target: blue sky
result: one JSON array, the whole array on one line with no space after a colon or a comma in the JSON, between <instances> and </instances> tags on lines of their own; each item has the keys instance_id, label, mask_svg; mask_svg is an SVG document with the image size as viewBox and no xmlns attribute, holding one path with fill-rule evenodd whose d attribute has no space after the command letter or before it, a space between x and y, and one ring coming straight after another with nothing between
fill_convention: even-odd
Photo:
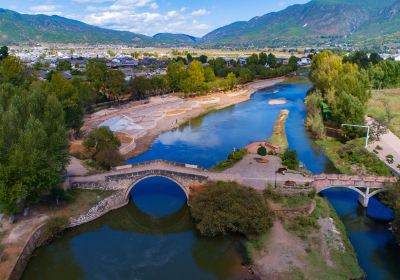
<instances>
[{"instance_id":1,"label":"blue sky","mask_svg":"<svg viewBox=\"0 0 400 280\"><path fill-rule=\"evenodd\" d=\"M22 13L37 14L58 15L79 20L91 24L102 27L119 30L125 30L150 35L161 32L184 33L196 36L201 36L214 29L239 20L248 20L255 16L262 15L269 12L281 10L292 4L308 2L310 0L14 0L0 0L0 7L17 11Z\"/></svg>"}]
</instances>

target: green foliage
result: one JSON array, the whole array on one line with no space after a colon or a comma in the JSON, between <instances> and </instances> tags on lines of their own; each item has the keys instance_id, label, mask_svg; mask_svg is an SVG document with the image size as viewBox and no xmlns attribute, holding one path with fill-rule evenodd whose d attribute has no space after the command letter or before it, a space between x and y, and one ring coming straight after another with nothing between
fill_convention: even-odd
<instances>
[{"instance_id":1,"label":"green foliage","mask_svg":"<svg viewBox=\"0 0 400 280\"><path fill-rule=\"evenodd\" d=\"M338 154L341 159L346 161L354 165L360 165L367 169L370 173L383 176L390 176L390 172L384 163L379 160L376 156L365 149L363 145L365 139L360 139L361 141L357 140L349 141L338 150Z\"/></svg>"},{"instance_id":2,"label":"green foliage","mask_svg":"<svg viewBox=\"0 0 400 280\"><path fill-rule=\"evenodd\" d=\"M300 163L300 162L297 155L297 151L286 150L284 154L282 156L282 164L293 170L297 170Z\"/></svg>"},{"instance_id":3,"label":"green foliage","mask_svg":"<svg viewBox=\"0 0 400 280\"><path fill-rule=\"evenodd\" d=\"M313 137L317 139L321 139L325 137L326 133L325 127L320 105L322 101L322 98L320 94L316 93L311 93L313 94L308 95L306 99L307 114L305 124L306 128L310 131Z\"/></svg>"},{"instance_id":4,"label":"green foliage","mask_svg":"<svg viewBox=\"0 0 400 280\"><path fill-rule=\"evenodd\" d=\"M253 73L250 69L246 68L241 68L239 77L239 81L242 83L246 83L251 81L254 80L254 76L255 77Z\"/></svg>"},{"instance_id":5,"label":"green foliage","mask_svg":"<svg viewBox=\"0 0 400 280\"><path fill-rule=\"evenodd\" d=\"M204 191L195 195L191 203L191 214L197 223L197 227L201 234L207 236L215 236L230 233L238 233L242 234L248 238L252 238L265 233L272 225L272 214L268 208L261 194L251 188L244 187L232 182L220 182L216 183L210 183Z\"/></svg>"},{"instance_id":6,"label":"green foliage","mask_svg":"<svg viewBox=\"0 0 400 280\"><path fill-rule=\"evenodd\" d=\"M311 80L322 97L322 101L328 105L332 110L332 120L340 124L346 123L355 124L363 124L365 115L365 105L371 94L369 88L368 80L365 71L359 71L357 64L343 63L342 58L330 51L324 51L314 56L311 68L310 77ZM311 116L312 120L309 119L309 127L314 125L317 131L321 132L321 118L317 117ZM317 110L314 101L309 107L309 109ZM349 130L349 136L354 135L354 130Z\"/></svg>"},{"instance_id":7,"label":"green foliage","mask_svg":"<svg viewBox=\"0 0 400 280\"><path fill-rule=\"evenodd\" d=\"M0 60L4 60L3 59L8 57L9 53L8 52L8 47L6 46L2 46L0 49Z\"/></svg>"},{"instance_id":8,"label":"green foliage","mask_svg":"<svg viewBox=\"0 0 400 280\"><path fill-rule=\"evenodd\" d=\"M100 127L91 131L85 138L83 144L97 164L101 167L105 169L109 169L114 166L116 166L122 162L122 158L118 150L121 145L120 141L113 133L108 127Z\"/></svg>"},{"instance_id":9,"label":"green foliage","mask_svg":"<svg viewBox=\"0 0 400 280\"><path fill-rule=\"evenodd\" d=\"M290 220L286 226L288 230L297 233L295 234L302 238L306 238L313 230L318 229L319 229L319 225L316 218L312 216L307 216L303 215L294 218Z\"/></svg>"},{"instance_id":10,"label":"green foliage","mask_svg":"<svg viewBox=\"0 0 400 280\"><path fill-rule=\"evenodd\" d=\"M72 69L71 62L68 60L62 60L58 61L57 67L57 71L70 71Z\"/></svg>"},{"instance_id":11,"label":"green foliage","mask_svg":"<svg viewBox=\"0 0 400 280\"><path fill-rule=\"evenodd\" d=\"M368 74L369 80L373 88L376 89L391 88L400 87L400 62L394 61L385 60L380 62L377 64L372 66L367 70Z\"/></svg>"},{"instance_id":12,"label":"green foliage","mask_svg":"<svg viewBox=\"0 0 400 280\"><path fill-rule=\"evenodd\" d=\"M34 203L44 194L48 192L62 181L62 175L68 160L67 132L65 125L63 108L57 97L46 91L44 84L29 85L30 77L24 78L20 75L21 85L17 86L7 83L0 84L0 200L1 210L11 214L17 212L27 204ZM20 69L20 73L25 71L21 63L12 58L8 63L15 62L15 66L7 65L14 69ZM5 79L9 82L16 80L10 79Z\"/></svg>"},{"instance_id":13,"label":"green foliage","mask_svg":"<svg viewBox=\"0 0 400 280\"><path fill-rule=\"evenodd\" d=\"M324 148L325 153L337 169L344 174L363 174L387 176L390 176L390 171L386 166L375 154L371 153L364 148L365 142L365 138L356 139L343 144L333 139L330 138L322 140L318 140L317 143Z\"/></svg>"},{"instance_id":14,"label":"green foliage","mask_svg":"<svg viewBox=\"0 0 400 280\"><path fill-rule=\"evenodd\" d=\"M236 150L232 152L228 155L227 159L223 161L218 163L215 167L212 168L212 170L217 171L222 171L231 167L238 162L242 160L247 153L247 150L245 149L239 149L241 150Z\"/></svg>"},{"instance_id":15,"label":"green foliage","mask_svg":"<svg viewBox=\"0 0 400 280\"><path fill-rule=\"evenodd\" d=\"M260 146L257 150L257 154L261 156L266 156L267 154L267 150L264 146Z\"/></svg>"},{"instance_id":16,"label":"green foliage","mask_svg":"<svg viewBox=\"0 0 400 280\"><path fill-rule=\"evenodd\" d=\"M228 86L229 89L233 89L236 86L237 82L236 75L234 73L230 72L227 76L226 78Z\"/></svg>"}]
</instances>

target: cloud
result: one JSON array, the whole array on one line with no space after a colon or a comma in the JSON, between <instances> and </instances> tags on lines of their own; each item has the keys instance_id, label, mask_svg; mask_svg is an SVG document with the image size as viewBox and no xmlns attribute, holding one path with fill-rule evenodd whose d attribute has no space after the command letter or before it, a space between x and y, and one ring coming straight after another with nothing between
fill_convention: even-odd
<instances>
[{"instance_id":1,"label":"cloud","mask_svg":"<svg viewBox=\"0 0 400 280\"><path fill-rule=\"evenodd\" d=\"M204 16L209 14L210 12L208 10L204 9L199 9L194 11L190 14L193 16Z\"/></svg>"},{"instance_id":2,"label":"cloud","mask_svg":"<svg viewBox=\"0 0 400 280\"><path fill-rule=\"evenodd\" d=\"M199 17L210 13L204 9L197 10L190 13L185 13L186 7L179 8L163 12L154 11L160 7L155 0L118 0L108 5L88 5L86 8L87 13L80 18L85 22L94 25L111 29L127 31L149 35L151 35L162 32L181 33L185 33L197 36L203 35L204 32L209 31L210 27L206 24L197 22L193 23L193 16ZM100 0L73 0L76 1L102 1Z\"/></svg>"},{"instance_id":3,"label":"cloud","mask_svg":"<svg viewBox=\"0 0 400 280\"><path fill-rule=\"evenodd\" d=\"M102 3L109 2L113 2L113 0L72 0L73 2L82 3Z\"/></svg>"},{"instance_id":4,"label":"cloud","mask_svg":"<svg viewBox=\"0 0 400 280\"><path fill-rule=\"evenodd\" d=\"M37 14L41 14L56 15L60 15L63 13L55 10L60 7L53 5L39 5L37 6L33 6L29 7L29 10L34 13Z\"/></svg>"}]
</instances>

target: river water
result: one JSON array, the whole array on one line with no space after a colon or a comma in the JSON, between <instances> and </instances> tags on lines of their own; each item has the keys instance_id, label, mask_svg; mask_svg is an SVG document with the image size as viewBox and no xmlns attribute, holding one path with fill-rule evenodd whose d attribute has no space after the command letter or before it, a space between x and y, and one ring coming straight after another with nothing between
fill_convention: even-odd
<instances>
[{"instance_id":1,"label":"river water","mask_svg":"<svg viewBox=\"0 0 400 280\"><path fill-rule=\"evenodd\" d=\"M231 236L210 239L199 236L190 217L184 194L177 185L163 178L155 177L140 182L131 193L132 199L129 205L113 212L93 222L71 230L47 246L40 248L36 251L25 272L23 279L196 279L241 279L246 274L241 264L243 260L244 252L240 237ZM128 161L132 163L156 159L163 159L200 165L207 168L226 158L227 154L236 148L240 148L254 141L267 139L272 133L274 121L282 108L290 111L286 129L290 149L296 149L300 159L312 173L331 172L332 168L322 151L313 144L304 128L305 108L304 99L311 84L292 85L284 84L270 89L262 90L253 95L249 101L197 118L176 130L164 133L157 138L149 151ZM388 227L387 223L379 220L389 220L394 214L374 198L367 212L357 204L357 195L351 191L332 189L323 193L335 208L345 224L351 241L356 251L361 266L367 274L367 279L400 279L400 252ZM268 101L273 98L284 98L289 102L284 105L268 105Z\"/></svg>"}]
</instances>

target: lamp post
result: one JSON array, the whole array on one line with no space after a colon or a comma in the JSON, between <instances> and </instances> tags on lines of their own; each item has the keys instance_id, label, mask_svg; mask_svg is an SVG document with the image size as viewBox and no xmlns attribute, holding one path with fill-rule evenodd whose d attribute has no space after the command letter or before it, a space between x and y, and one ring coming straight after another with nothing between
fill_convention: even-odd
<instances>
[{"instance_id":1,"label":"lamp post","mask_svg":"<svg viewBox=\"0 0 400 280\"><path fill-rule=\"evenodd\" d=\"M367 133L366 137L365 148L367 148L368 144L370 129L371 128L367 125L358 125L346 124L342 124L341 127L345 126L354 127L367 128Z\"/></svg>"}]
</instances>

